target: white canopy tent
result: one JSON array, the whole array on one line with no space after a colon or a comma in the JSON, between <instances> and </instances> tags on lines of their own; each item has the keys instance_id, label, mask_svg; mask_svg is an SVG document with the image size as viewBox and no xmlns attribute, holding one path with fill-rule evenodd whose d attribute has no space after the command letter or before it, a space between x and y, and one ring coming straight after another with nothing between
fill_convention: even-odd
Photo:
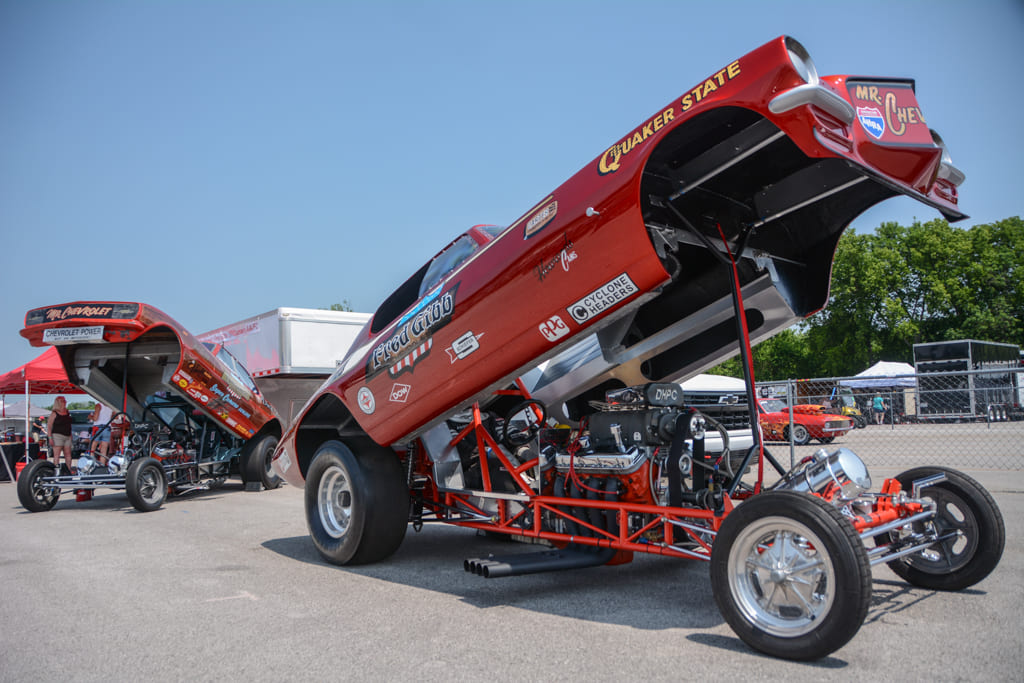
<instances>
[{"instance_id":1,"label":"white canopy tent","mask_svg":"<svg viewBox=\"0 0 1024 683\"><path fill-rule=\"evenodd\" d=\"M866 389L904 387L916 387L915 372L914 367L906 363L898 362L880 361L852 378L839 381L840 385L845 387Z\"/></svg>"},{"instance_id":2,"label":"white canopy tent","mask_svg":"<svg viewBox=\"0 0 1024 683\"><path fill-rule=\"evenodd\" d=\"M2 413L4 417L25 417L26 413L26 404L29 408L29 417L33 418L37 417L48 416L50 411L44 408L23 400L6 403L2 403Z\"/></svg>"}]
</instances>

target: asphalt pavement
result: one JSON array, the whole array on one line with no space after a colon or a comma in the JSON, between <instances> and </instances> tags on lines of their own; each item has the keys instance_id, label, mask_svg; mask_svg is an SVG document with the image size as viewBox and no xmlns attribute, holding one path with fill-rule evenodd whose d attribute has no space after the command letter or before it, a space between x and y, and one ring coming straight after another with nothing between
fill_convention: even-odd
<instances>
[{"instance_id":1,"label":"asphalt pavement","mask_svg":"<svg viewBox=\"0 0 1024 683\"><path fill-rule=\"evenodd\" d=\"M18 503L14 484L0 484L0 627L5 645L0 651L0 681L102 681L371 680L483 681L760 680L815 681L843 679L918 681L1021 681L1024 664L1020 606L1024 598L1024 472L968 471L991 490L1006 520L1007 544L1000 567L982 583L960 593L939 593L911 587L882 566L874 568L872 605L862 629L849 644L823 660L806 664L776 660L751 651L732 632L716 610L705 563L639 555L627 565L488 580L465 573L464 558L519 551L520 544L492 540L470 531L437 524L409 534L396 554L385 562L352 569L323 563L306 535L301 489L245 492L236 481L217 491L169 499L161 510L145 514L134 511L123 492L104 491L83 504L66 494L50 512L29 514ZM892 472L872 471L876 483Z\"/></svg>"}]
</instances>

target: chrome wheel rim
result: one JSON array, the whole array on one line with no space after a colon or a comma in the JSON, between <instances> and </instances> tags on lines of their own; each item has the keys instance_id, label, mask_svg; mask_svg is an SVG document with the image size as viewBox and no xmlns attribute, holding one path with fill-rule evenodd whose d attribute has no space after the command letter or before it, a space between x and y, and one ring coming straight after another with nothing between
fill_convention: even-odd
<instances>
[{"instance_id":1,"label":"chrome wheel rim","mask_svg":"<svg viewBox=\"0 0 1024 683\"><path fill-rule=\"evenodd\" d=\"M59 494L59 488L42 483L42 478L56 476L54 471L46 474L40 472L34 479L32 483L32 488L33 498L39 503L46 505L50 504Z\"/></svg>"},{"instance_id":2,"label":"chrome wheel rim","mask_svg":"<svg viewBox=\"0 0 1024 683\"><path fill-rule=\"evenodd\" d=\"M930 500L936 504L936 514L930 524L937 536L951 536L945 540L934 544L920 553L902 558L905 563L923 572L939 575L945 575L961 569L967 565L977 552L980 533L980 523L970 507L965 500L948 489L940 487L931 487L923 494L925 500ZM899 532L894 532L893 536L898 536Z\"/></svg>"},{"instance_id":3,"label":"chrome wheel rim","mask_svg":"<svg viewBox=\"0 0 1024 683\"><path fill-rule=\"evenodd\" d=\"M353 495L351 483L345 471L337 466L332 466L324 474L319 484L317 503L320 518L327 534L333 538L339 539L345 536L351 524Z\"/></svg>"},{"instance_id":4,"label":"chrome wheel rim","mask_svg":"<svg viewBox=\"0 0 1024 683\"><path fill-rule=\"evenodd\" d=\"M751 524L738 536L731 550L728 565L728 577L730 589L740 611L751 624L770 634L781 637L796 637L809 633L819 626L835 601L836 587L835 569L821 539L803 524L785 517L766 517Z\"/></svg>"},{"instance_id":5,"label":"chrome wheel rim","mask_svg":"<svg viewBox=\"0 0 1024 683\"><path fill-rule=\"evenodd\" d=\"M155 502L159 497L162 481L162 477L156 467L148 467L140 473L139 480L139 493L143 500L150 503Z\"/></svg>"}]
</instances>

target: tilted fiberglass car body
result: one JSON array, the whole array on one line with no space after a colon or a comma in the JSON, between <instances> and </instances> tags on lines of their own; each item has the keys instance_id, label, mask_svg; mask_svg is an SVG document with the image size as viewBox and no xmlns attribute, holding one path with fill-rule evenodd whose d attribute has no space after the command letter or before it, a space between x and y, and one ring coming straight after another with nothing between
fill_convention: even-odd
<instances>
[{"instance_id":1,"label":"tilted fiberglass car body","mask_svg":"<svg viewBox=\"0 0 1024 683\"><path fill-rule=\"evenodd\" d=\"M145 512L160 508L168 492L179 493L216 486L236 467L245 479L271 489L281 483L270 467L270 459L281 433L281 423L244 368L220 346L203 344L162 311L145 304L125 302L75 302L29 310L21 334L36 346L55 344L70 380L96 399L117 410L112 421L126 422L120 437L111 441L108 464L102 465L88 453L78 459L76 473L57 471L55 465L42 459L29 464L18 479L18 493L23 506L32 511L50 510L64 490L90 491L100 488L125 489L134 507Z\"/></svg>"},{"instance_id":2,"label":"tilted fiberglass car body","mask_svg":"<svg viewBox=\"0 0 1024 683\"><path fill-rule=\"evenodd\" d=\"M825 444L829 444L837 437L843 436L854 427L853 419L842 416L828 413L824 406L811 404L798 404L790 410L781 399L758 399L759 420L765 441L791 441L798 445L804 445L815 439Z\"/></svg>"},{"instance_id":3,"label":"tilted fiberglass car body","mask_svg":"<svg viewBox=\"0 0 1024 683\"><path fill-rule=\"evenodd\" d=\"M832 257L842 230L863 210L895 194L911 196L957 221L957 186L963 178L919 112L911 80L819 75L800 43L783 36L714 71L642 123L504 229L473 229L450 244L383 302L335 372L302 409L281 440L272 465L287 481L304 488L310 537L325 560L342 565L380 560L396 551L408 527L438 522L548 542L555 549L464 560L466 571L490 577L627 562L635 551L710 562L713 593L725 620L753 647L783 658L819 658L848 642L864 620L871 594L870 564L884 562L915 585L952 590L975 584L997 566L1003 546L1003 521L989 494L961 473L924 467L887 480L875 494L864 464L849 450L821 451L788 472L760 446L711 454L703 446L706 426L728 434L684 401L678 382L739 352L748 370L747 400L754 413L749 347L826 305ZM765 462L779 472L778 484L765 486Z\"/></svg>"}]
</instances>

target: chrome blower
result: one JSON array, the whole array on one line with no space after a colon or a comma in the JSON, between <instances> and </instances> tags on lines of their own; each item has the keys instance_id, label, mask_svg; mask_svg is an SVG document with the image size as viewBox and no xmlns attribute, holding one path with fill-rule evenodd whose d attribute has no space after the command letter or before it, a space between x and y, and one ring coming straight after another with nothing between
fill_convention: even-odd
<instances>
[{"instance_id":1,"label":"chrome blower","mask_svg":"<svg viewBox=\"0 0 1024 683\"><path fill-rule=\"evenodd\" d=\"M871 489L871 480L866 465L854 452L846 448L840 448L830 454L823 447L813 455L804 459L781 478L770 490L791 490L809 493L821 494L833 483L840 489L839 498L845 501L852 500Z\"/></svg>"}]
</instances>

